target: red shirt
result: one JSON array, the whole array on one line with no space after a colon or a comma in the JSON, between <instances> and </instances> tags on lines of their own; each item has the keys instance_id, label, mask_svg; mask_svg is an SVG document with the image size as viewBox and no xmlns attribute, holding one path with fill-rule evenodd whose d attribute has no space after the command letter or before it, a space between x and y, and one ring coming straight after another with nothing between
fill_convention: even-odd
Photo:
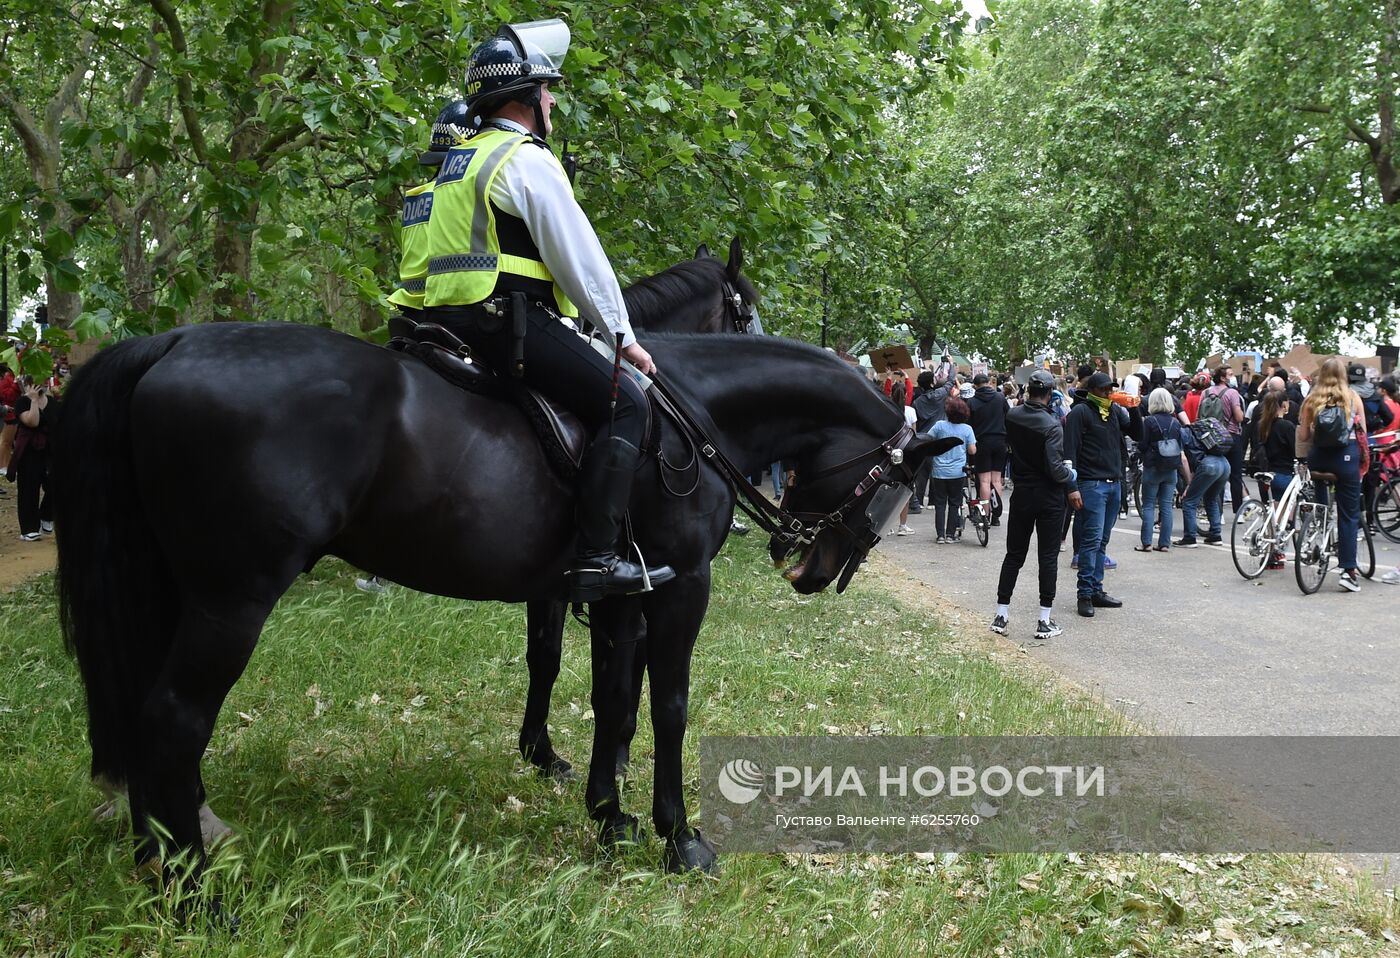
<instances>
[{"instance_id":1,"label":"red shirt","mask_svg":"<svg viewBox=\"0 0 1400 958\"><path fill-rule=\"evenodd\" d=\"M7 407L14 407L21 395L21 391L17 380L13 373L6 373L0 380L0 402ZM7 424L16 422L16 415L11 412L4 417Z\"/></svg>"},{"instance_id":2,"label":"red shirt","mask_svg":"<svg viewBox=\"0 0 1400 958\"><path fill-rule=\"evenodd\" d=\"M914 385L913 380L905 379L906 389L905 406L912 404ZM892 393L892 389L893 379L886 379L883 384L883 392L889 397Z\"/></svg>"},{"instance_id":3,"label":"red shirt","mask_svg":"<svg viewBox=\"0 0 1400 958\"><path fill-rule=\"evenodd\" d=\"M1188 421L1193 423L1197 420L1199 407L1203 391L1191 390L1182 401L1183 409L1188 417Z\"/></svg>"}]
</instances>

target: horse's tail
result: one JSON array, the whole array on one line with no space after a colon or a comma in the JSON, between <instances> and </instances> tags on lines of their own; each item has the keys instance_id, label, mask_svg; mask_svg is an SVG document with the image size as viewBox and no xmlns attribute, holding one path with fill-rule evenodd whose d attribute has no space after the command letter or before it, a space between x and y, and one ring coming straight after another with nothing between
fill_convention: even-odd
<instances>
[{"instance_id":1,"label":"horse's tail","mask_svg":"<svg viewBox=\"0 0 1400 958\"><path fill-rule=\"evenodd\" d=\"M64 394L52 446L51 488L58 555L57 580L60 616L66 647L76 656L86 694L93 777L114 786L125 782L130 744L139 710L169 652L177 612L171 570L161 553L138 491L132 443L132 393L143 376L174 346L175 336L130 339L102 351L75 374Z\"/></svg>"}]
</instances>

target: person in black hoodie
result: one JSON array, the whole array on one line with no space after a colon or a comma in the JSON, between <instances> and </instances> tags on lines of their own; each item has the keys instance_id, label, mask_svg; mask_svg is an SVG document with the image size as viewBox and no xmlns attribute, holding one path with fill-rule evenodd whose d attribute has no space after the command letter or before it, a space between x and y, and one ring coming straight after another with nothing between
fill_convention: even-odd
<instances>
[{"instance_id":1,"label":"person in black hoodie","mask_svg":"<svg viewBox=\"0 0 1400 958\"><path fill-rule=\"evenodd\" d=\"M993 487L1004 501L1004 472L1008 457L1006 419L1009 405L1003 393L990 384L987 374L980 373L973 377L974 395L968 404L971 410L970 424L979 442L974 466L978 479L979 498L984 501L990 500ZM992 525L1000 525L999 516L993 513Z\"/></svg>"},{"instance_id":2,"label":"person in black hoodie","mask_svg":"<svg viewBox=\"0 0 1400 958\"><path fill-rule=\"evenodd\" d=\"M1085 388L1076 393L1077 402L1071 409L1064 426L1064 451L1077 473L1083 508L1075 516L1074 538L1077 549L1078 583L1078 615L1093 618L1096 608L1121 608L1122 602L1103 591L1104 554L1119 513L1122 490L1122 439L1125 434L1138 442L1142 441L1142 411L1135 402L1126 410L1118 401L1130 402L1127 396L1113 396L1110 376L1098 371L1085 380Z\"/></svg>"},{"instance_id":3,"label":"person in black hoodie","mask_svg":"<svg viewBox=\"0 0 1400 958\"><path fill-rule=\"evenodd\" d=\"M946 402L949 395L949 381L938 371L926 369L919 374L914 392L913 407L916 417L916 431L923 435L936 423L946 419ZM920 465L914 476L915 494L913 502L921 509L926 502L934 457L926 457Z\"/></svg>"},{"instance_id":4,"label":"person in black hoodie","mask_svg":"<svg viewBox=\"0 0 1400 958\"><path fill-rule=\"evenodd\" d=\"M1036 534L1039 570L1040 614L1033 638L1046 639L1059 635L1062 630L1050 617L1056 590L1058 553L1063 515L1067 505L1077 510L1083 505L1080 495L1074 488L1074 475L1065 462L1062 447L1063 430L1058 417L1047 408L1054 388L1054 377L1044 369L1031 372L1025 402L1011 410L1007 418L1008 443L1015 487L1008 510L1007 551L999 577L996 613L989 628L1000 634L1008 634L1009 606L1019 573L1028 554L1031 535Z\"/></svg>"}]
</instances>

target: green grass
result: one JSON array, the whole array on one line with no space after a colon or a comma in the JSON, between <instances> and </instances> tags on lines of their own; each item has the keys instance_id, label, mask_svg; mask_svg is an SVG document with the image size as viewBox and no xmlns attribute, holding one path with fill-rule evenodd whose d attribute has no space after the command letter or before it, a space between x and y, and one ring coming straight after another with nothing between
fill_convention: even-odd
<instances>
[{"instance_id":1,"label":"green grass","mask_svg":"<svg viewBox=\"0 0 1400 958\"><path fill-rule=\"evenodd\" d=\"M325 561L278 605L249 668L225 707L204 765L212 805L241 835L219 853L207 883L241 918L238 936L176 922L161 897L133 876L124 822L93 823L80 687L61 647L48 578L0 600L0 955L260 955L887 954L1009 955L1230 954L1234 937L1253 953L1376 954L1393 920L1393 902L1355 887L1326 860L1271 855L1232 859L1109 856L728 856L718 879L663 874L658 840L608 857L597 853L578 782L562 787L536 777L513 750L526 687L522 608L456 602L397 590L375 598L355 591L349 567ZM770 568L757 541L735 539L716 563L714 604L696 652L687 753L688 794L695 813L698 736L705 734L1016 734L1097 734L1127 731L1116 714L1008 662L991 644L948 636L940 622L895 597L866 573L845 596L798 597ZM583 770L591 738L586 635L571 623L551 723L556 748ZM651 736L643 721L624 805L647 820L650 806Z\"/></svg>"}]
</instances>

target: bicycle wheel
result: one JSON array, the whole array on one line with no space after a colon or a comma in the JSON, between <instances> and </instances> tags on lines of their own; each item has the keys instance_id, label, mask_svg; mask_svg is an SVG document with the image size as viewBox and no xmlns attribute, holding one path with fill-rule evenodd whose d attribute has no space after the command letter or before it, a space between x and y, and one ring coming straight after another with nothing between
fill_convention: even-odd
<instances>
[{"instance_id":1,"label":"bicycle wheel","mask_svg":"<svg viewBox=\"0 0 1400 958\"><path fill-rule=\"evenodd\" d=\"M1296 581L1304 594L1317 593L1325 579L1331 559L1327 546L1328 531L1327 510L1318 508L1300 509L1294 561Z\"/></svg>"},{"instance_id":2,"label":"bicycle wheel","mask_svg":"<svg viewBox=\"0 0 1400 958\"><path fill-rule=\"evenodd\" d=\"M1374 543L1369 530L1363 522L1359 535L1357 547L1358 570L1363 578L1370 579L1374 577L1376 565Z\"/></svg>"},{"instance_id":3,"label":"bicycle wheel","mask_svg":"<svg viewBox=\"0 0 1400 958\"><path fill-rule=\"evenodd\" d=\"M1255 499L1246 499L1240 511L1235 514L1231 532L1231 552L1235 567L1244 578L1251 580L1260 577L1268 562L1273 548L1271 543L1261 543L1260 538L1269 525L1269 509Z\"/></svg>"},{"instance_id":4,"label":"bicycle wheel","mask_svg":"<svg viewBox=\"0 0 1400 958\"><path fill-rule=\"evenodd\" d=\"M1375 512L1378 527L1382 535L1392 542L1400 543L1400 478L1390 480L1378 489Z\"/></svg>"},{"instance_id":5,"label":"bicycle wheel","mask_svg":"<svg viewBox=\"0 0 1400 958\"><path fill-rule=\"evenodd\" d=\"M1137 515L1141 517L1143 513L1142 508L1142 475L1140 471L1132 477L1132 497L1133 505Z\"/></svg>"},{"instance_id":6,"label":"bicycle wheel","mask_svg":"<svg viewBox=\"0 0 1400 958\"><path fill-rule=\"evenodd\" d=\"M990 518L985 504L977 508L973 518L976 533L979 544L983 547L988 546L989 536Z\"/></svg>"}]
</instances>

